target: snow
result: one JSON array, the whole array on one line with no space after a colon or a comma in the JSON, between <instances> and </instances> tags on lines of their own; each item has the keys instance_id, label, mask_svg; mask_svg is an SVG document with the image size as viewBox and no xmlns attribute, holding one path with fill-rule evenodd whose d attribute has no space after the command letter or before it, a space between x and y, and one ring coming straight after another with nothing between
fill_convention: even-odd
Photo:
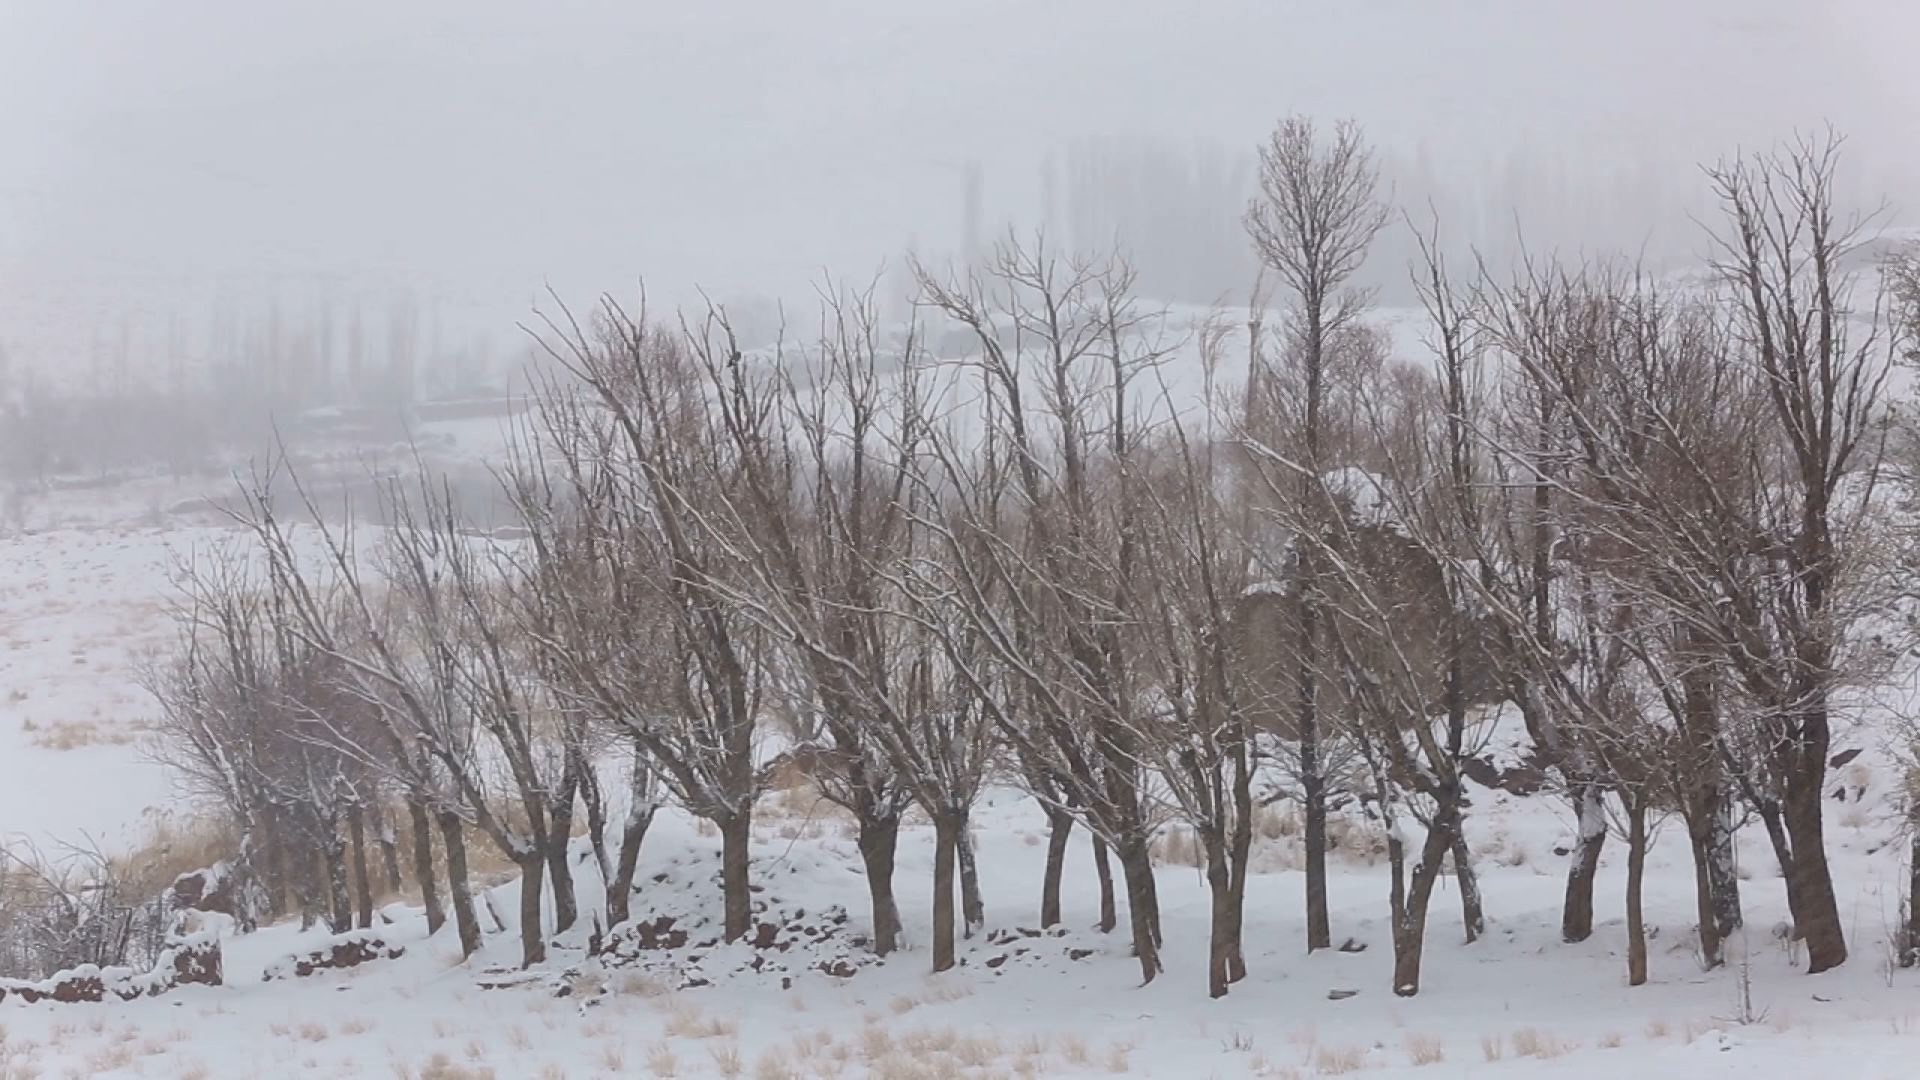
<instances>
[{"instance_id":1,"label":"snow","mask_svg":"<svg viewBox=\"0 0 1920 1080\"><path fill-rule=\"evenodd\" d=\"M184 988L158 998L100 1006L0 1006L10 1044L49 1075L246 1077L336 1074L428 1066L437 1056L502 1077L641 1075L663 1047L686 1077L719 1076L732 1047L753 1075L825 1076L841 1052L846 1076L949 1075L1112 1075L1169 1077L1314 1076L1357 1060L1369 1075L1571 1077L1825 1074L1843 1053L1852 1077L1909 1075L1900 1034L1908 1032L1913 975L1878 971L1881 903L1895 860L1874 861L1837 826L1836 853L1854 912L1855 961L1832 975L1806 978L1765 930L1754 929L1753 998L1766 1017L1748 1026L1733 1022L1738 972L1699 973L1686 949L1690 881L1681 842L1657 847L1648 903L1656 927L1654 985L1624 986L1617 859L1601 875L1603 921L1590 941L1573 947L1555 941L1559 861L1528 842L1560 827L1540 803L1487 794L1478 805L1476 842L1501 826L1523 836L1524 862L1507 857L1485 868L1492 932L1476 946L1461 945L1447 894L1435 901L1425 990L1409 1001L1388 994L1383 867L1337 861L1333 897L1336 934L1369 944L1366 952L1300 955L1299 876L1272 872L1255 878L1249 902L1250 979L1221 1002L1204 997L1205 891L1189 868L1162 867L1169 972L1144 989L1121 941L1089 931L1095 908L1087 847L1071 851L1067 919L1074 942L1091 942L1091 955L1036 949L1034 961L986 968L987 943L963 952L972 962L940 978L927 977L924 947L840 979L814 974L783 990L778 979L735 978L679 993L616 970L556 998L549 981L504 978L518 946L510 928L461 970L450 933L428 940L419 912L395 906L380 936L409 950L401 958L267 985L259 975L285 956L330 942L285 926L227 941L225 988ZM767 821L755 850L756 882L810 907L842 903L857 913L864 893L851 840L832 822ZM1039 814L1012 792L996 792L979 816L990 927L1030 926L1040 867ZM666 813L649 839L641 881L716 856L716 846L679 813ZM930 831L913 827L903 842L899 877L911 941L926 942ZM1750 924L1764 929L1783 913L1778 880L1759 872L1747 883ZM985 1067L946 1074L903 1071L938 1060L979 1060ZM588 968L577 939L553 961L553 971ZM1442 1061L1416 1069L1411 1049L1438 1047ZM496 889L495 909L516 911L511 882ZM1759 857L1764 841L1746 836L1747 851ZM1333 1002L1330 989L1359 993Z\"/></svg>"}]
</instances>

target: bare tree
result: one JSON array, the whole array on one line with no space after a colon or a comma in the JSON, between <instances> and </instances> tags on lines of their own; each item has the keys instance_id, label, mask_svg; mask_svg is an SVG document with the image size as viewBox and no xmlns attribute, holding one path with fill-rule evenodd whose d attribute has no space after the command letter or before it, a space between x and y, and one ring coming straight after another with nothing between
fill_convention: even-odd
<instances>
[{"instance_id":1,"label":"bare tree","mask_svg":"<svg viewBox=\"0 0 1920 1080\"><path fill-rule=\"evenodd\" d=\"M1301 464L1292 496L1305 506L1323 506L1327 500L1319 485L1326 448L1325 385L1330 343L1357 321L1367 304L1368 293L1349 287L1387 218L1387 209L1375 199L1379 168L1358 127L1348 121L1337 125L1330 140L1324 140L1310 119L1297 116L1282 121L1261 153L1260 190L1249 206L1245 221L1259 259L1290 294L1289 334L1279 362L1297 367L1298 411L1285 419L1286 430L1262 437L1287 441L1287 454ZM1322 759L1317 672L1322 633L1315 582L1316 569L1309 556L1300 564L1296 614L1298 771L1305 813L1307 948L1311 951L1332 946L1326 889L1327 820L1327 773Z\"/></svg>"},{"instance_id":2,"label":"bare tree","mask_svg":"<svg viewBox=\"0 0 1920 1080\"><path fill-rule=\"evenodd\" d=\"M929 440L944 498L921 521L945 556L939 590L954 597L972 641L944 649L1011 747L1054 785L1061 802L1117 854L1126 882L1134 951L1146 982L1160 973L1158 905L1150 854L1152 823L1146 804L1138 719L1144 686L1128 639L1135 633L1142 569L1136 482L1126 464L1138 454L1146 410L1134 398L1136 378L1161 356L1130 296L1131 273L1120 261L1062 261L1045 248L1007 243L995 256L991 299L982 280L944 281L916 268L927 303L966 330L978 351L959 363L978 383L979 434L969 436L949 427ZM975 646L993 665L988 671L972 660Z\"/></svg>"},{"instance_id":3,"label":"bare tree","mask_svg":"<svg viewBox=\"0 0 1920 1080\"><path fill-rule=\"evenodd\" d=\"M752 911L749 852L753 807L767 780L756 735L768 677L766 630L738 608L734 586L747 545L724 514L709 511L744 500L742 465L710 399L701 362L683 332L657 326L606 302L591 333L571 321L548 321L545 346L578 388L549 382L541 403L542 438L563 481L567 502L521 496L531 530L550 558L573 533L574 567L564 576L546 578L553 604L542 645L555 666L561 699L623 733L647 754L653 769L691 813L714 822L721 833L725 936L731 941L747 933Z\"/></svg>"}]
</instances>

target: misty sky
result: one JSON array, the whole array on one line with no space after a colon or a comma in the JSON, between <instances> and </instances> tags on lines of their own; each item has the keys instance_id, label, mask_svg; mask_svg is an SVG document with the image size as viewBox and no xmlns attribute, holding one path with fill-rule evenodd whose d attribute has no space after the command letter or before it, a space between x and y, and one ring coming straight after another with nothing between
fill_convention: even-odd
<instances>
[{"instance_id":1,"label":"misty sky","mask_svg":"<svg viewBox=\"0 0 1920 1080\"><path fill-rule=\"evenodd\" d=\"M1439 159L1469 167L1527 144L1599 160L1644 153L1682 164L1829 118L1853 135L1857 153L1880 169L1920 175L1920 82L1903 72L1920 20L1904 0L936 0L715 0L695 3L621 0L0 0L0 281L330 272L358 279L428 280L518 312L544 279L575 295L646 278L657 292L680 298L687 286L794 291L823 267L858 275L909 245L947 251L958 243L962 162L981 161L993 215L1031 214L1042 155L1070 137L1130 134L1249 147L1285 111L1358 117L1382 143L1424 139Z\"/></svg>"}]
</instances>

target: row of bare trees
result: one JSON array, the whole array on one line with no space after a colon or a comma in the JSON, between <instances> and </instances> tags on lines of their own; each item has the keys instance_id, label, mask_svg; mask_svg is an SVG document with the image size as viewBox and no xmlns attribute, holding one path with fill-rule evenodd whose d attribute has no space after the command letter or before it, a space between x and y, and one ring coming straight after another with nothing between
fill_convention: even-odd
<instances>
[{"instance_id":1,"label":"row of bare trees","mask_svg":"<svg viewBox=\"0 0 1920 1080\"><path fill-rule=\"evenodd\" d=\"M727 938L750 929L752 815L778 765L798 767L855 822L878 953L903 945L894 867L904 816L915 807L934 827L933 967L945 970L986 918L969 820L986 785L1011 781L1039 800L1050 826L1039 921L1058 923L1070 832L1084 827L1097 851L1104 930L1125 923L1144 981L1161 972L1162 929L1152 841L1170 826L1191 831L1212 900L1208 989L1217 997L1246 974L1243 913L1261 804L1289 798L1302 815L1307 950L1334 944L1327 890L1330 808L1357 804L1387 835L1396 993L1417 993L1430 898L1451 864L1471 942L1485 924L1466 833L1470 776L1509 715L1579 823L1562 928L1569 942L1592 933L1594 875L1612 821L1627 838L1632 981L1647 978L1639 889L1654 818L1681 817L1698 867L1700 956L1711 967L1741 918L1732 836L1749 814L1766 825L1815 972L1847 957L1821 827L1834 717L1883 664L1894 591L1881 484L1896 324L1854 295L1848 257L1859 237L1832 205L1837 142L1808 142L1709 172L1727 214L1711 284L1666 285L1612 264L1537 264L1513 280L1451 273L1434 228L1415 231L1428 356L1400 358L1353 281L1390 216L1361 133L1293 119L1276 129L1246 225L1266 273L1247 316L1244 381L1225 314L1183 324L1135 298L1129 264L1013 243L959 277L913 266L929 336L883 323L871 292L832 285L803 344L742 351L722 310L679 323L606 303L582 321L561 307L538 332L557 364L501 477L523 526L511 541L470 534L448 486L387 480L380 536L277 515L268 476L235 514L251 539L192 574L184 651L157 676L169 756L242 824L262 878L339 924L370 919L369 832L401 878L392 820L404 806L416 878L436 930L449 903L467 953L481 940L463 838L475 831L520 869L523 961L582 917L571 850L577 808L604 897L585 907L611 925L626 919L649 821L668 799L719 833Z\"/></svg>"}]
</instances>

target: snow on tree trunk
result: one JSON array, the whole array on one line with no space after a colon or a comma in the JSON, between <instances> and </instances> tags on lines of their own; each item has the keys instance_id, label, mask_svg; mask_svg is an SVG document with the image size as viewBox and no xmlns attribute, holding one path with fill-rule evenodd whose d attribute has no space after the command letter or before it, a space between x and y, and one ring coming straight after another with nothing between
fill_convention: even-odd
<instances>
[{"instance_id":1,"label":"snow on tree trunk","mask_svg":"<svg viewBox=\"0 0 1920 1080\"><path fill-rule=\"evenodd\" d=\"M1588 779L1576 785L1573 794L1573 802L1578 824L1578 833L1571 856L1562 916L1562 940L1568 943L1582 942L1592 935L1594 915L1594 884L1607 835L1603 788Z\"/></svg>"},{"instance_id":2,"label":"snow on tree trunk","mask_svg":"<svg viewBox=\"0 0 1920 1080\"><path fill-rule=\"evenodd\" d=\"M631 902L639 855L658 805L639 785L635 785L623 827L617 866L607 890L608 929L627 921L630 916Z\"/></svg>"},{"instance_id":3,"label":"snow on tree trunk","mask_svg":"<svg viewBox=\"0 0 1920 1080\"><path fill-rule=\"evenodd\" d=\"M970 812L957 837L957 855L962 902L963 934L969 940L984 930L985 922L984 902L970 822Z\"/></svg>"},{"instance_id":4,"label":"snow on tree trunk","mask_svg":"<svg viewBox=\"0 0 1920 1080\"><path fill-rule=\"evenodd\" d=\"M1482 896L1469 848L1463 833L1456 832L1452 846L1452 858L1461 899L1465 940L1467 944L1472 944L1485 934L1485 919Z\"/></svg>"}]
</instances>

